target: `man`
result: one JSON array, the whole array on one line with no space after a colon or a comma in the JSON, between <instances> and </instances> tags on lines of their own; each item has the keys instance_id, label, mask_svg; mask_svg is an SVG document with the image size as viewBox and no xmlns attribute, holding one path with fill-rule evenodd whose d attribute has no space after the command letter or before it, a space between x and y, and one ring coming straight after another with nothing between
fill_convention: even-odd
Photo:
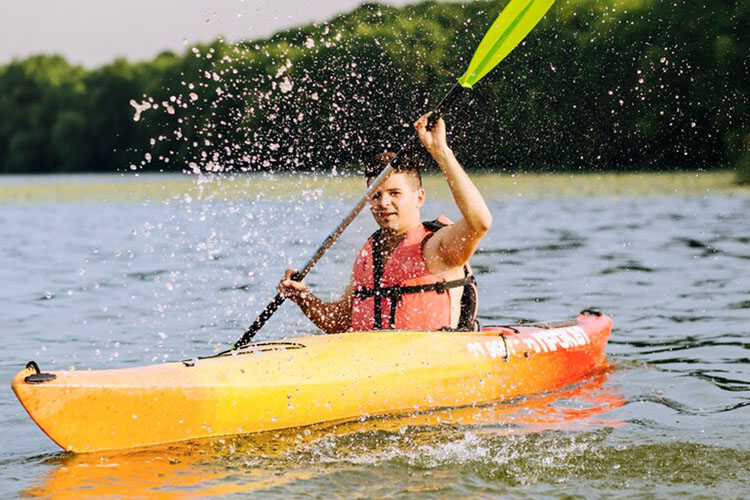
<instances>
[{"instance_id":1,"label":"man","mask_svg":"<svg viewBox=\"0 0 750 500\"><path fill-rule=\"evenodd\" d=\"M277 287L277 291L296 303L310 320L327 333L383 329L432 330L443 328L474 328L476 309L466 288L473 289L473 279L467 266L481 239L491 226L492 216L481 194L458 162L447 144L445 122L440 118L432 131L426 129L429 114L421 117L414 125L421 143L437 163L445 178L462 216L457 222L422 223L419 212L426 198L418 170L411 160L399 158L394 166L394 170L370 198L370 211L380 228L365 244L356 259L351 280L339 300L325 303L306 289L305 283L291 280L294 270L288 269ZM394 157L393 153L379 155L381 167ZM378 172L368 172L368 185L378 176Z\"/></svg>"}]
</instances>

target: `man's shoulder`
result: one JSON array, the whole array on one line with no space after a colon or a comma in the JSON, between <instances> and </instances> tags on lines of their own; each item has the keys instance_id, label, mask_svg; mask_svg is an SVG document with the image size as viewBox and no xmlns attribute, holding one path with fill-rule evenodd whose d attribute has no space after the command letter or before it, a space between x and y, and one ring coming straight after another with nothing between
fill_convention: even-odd
<instances>
[{"instance_id":1,"label":"man's shoulder","mask_svg":"<svg viewBox=\"0 0 750 500\"><path fill-rule=\"evenodd\" d=\"M423 226L433 233L449 225L453 224L453 221L444 215L440 215L437 219L427 221L423 221Z\"/></svg>"}]
</instances>

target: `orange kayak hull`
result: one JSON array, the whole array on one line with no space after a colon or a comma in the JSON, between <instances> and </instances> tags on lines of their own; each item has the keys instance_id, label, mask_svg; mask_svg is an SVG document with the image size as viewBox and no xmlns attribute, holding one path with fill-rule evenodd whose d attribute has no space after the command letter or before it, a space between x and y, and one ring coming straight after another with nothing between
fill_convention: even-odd
<instances>
[{"instance_id":1,"label":"orange kayak hull","mask_svg":"<svg viewBox=\"0 0 750 500\"><path fill-rule=\"evenodd\" d=\"M33 420L60 448L77 453L140 447L179 441L258 432L357 419L363 417L484 404L557 389L576 382L606 365L605 348L613 324L609 316L583 313L569 323L531 326L489 327L480 332L357 332L286 339L282 341L254 343L231 355L198 360L111 370L61 371L42 377L33 367L20 371L14 378L11 387Z\"/></svg>"}]
</instances>

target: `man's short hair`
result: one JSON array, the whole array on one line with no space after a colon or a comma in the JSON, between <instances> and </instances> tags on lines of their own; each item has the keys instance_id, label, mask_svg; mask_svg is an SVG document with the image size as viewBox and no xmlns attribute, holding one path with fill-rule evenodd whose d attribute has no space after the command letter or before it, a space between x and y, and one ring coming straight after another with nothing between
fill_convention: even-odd
<instances>
[{"instance_id":1,"label":"man's short hair","mask_svg":"<svg viewBox=\"0 0 750 500\"><path fill-rule=\"evenodd\" d=\"M376 154L371 162L366 165L365 170L365 177L368 184L376 178L390 162L394 172L407 174L415 180L417 188L422 188L422 182L419 162L415 159L405 154L403 154L397 158L395 153L391 151L387 151Z\"/></svg>"}]
</instances>

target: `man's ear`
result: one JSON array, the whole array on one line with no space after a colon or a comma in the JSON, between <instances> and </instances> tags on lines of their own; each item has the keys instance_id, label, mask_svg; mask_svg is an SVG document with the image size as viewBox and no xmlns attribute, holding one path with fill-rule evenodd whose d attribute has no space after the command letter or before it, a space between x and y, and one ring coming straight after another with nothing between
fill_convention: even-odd
<instances>
[{"instance_id":1,"label":"man's ear","mask_svg":"<svg viewBox=\"0 0 750 500\"><path fill-rule=\"evenodd\" d=\"M417 208L421 208L424 204L426 200L426 193L424 189L425 188L420 187L418 190L417 195Z\"/></svg>"}]
</instances>

